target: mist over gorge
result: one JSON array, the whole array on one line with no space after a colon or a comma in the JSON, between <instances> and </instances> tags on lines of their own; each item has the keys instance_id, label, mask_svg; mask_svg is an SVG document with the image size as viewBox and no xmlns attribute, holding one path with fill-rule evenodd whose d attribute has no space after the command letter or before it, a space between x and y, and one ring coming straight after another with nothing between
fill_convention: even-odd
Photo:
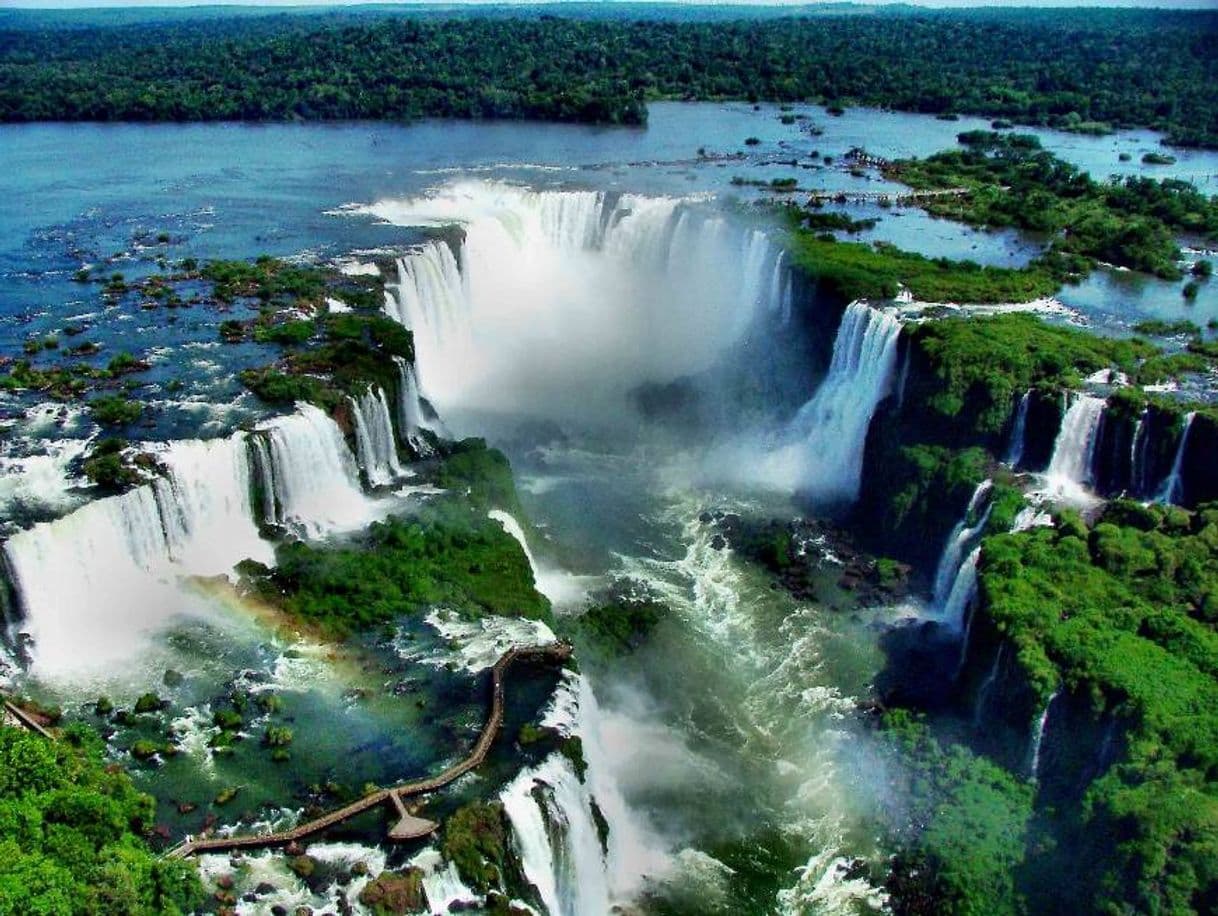
<instances>
[{"instance_id":1,"label":"mist over gorge","mask_svg":"<svg viewBox=\"0 0 1218 916\"><path fill-rule=\"evenodd\" d=\"M506 411L595 424L615 422L629 410L631 395L644 385L663 385L712 370L727 349L790 314L790 282L782 251L764 222L756 227L718 212L710 201L590 192L535 192L486 181L448 184L423 199L381 201L352 210L396 225L456 227L458 239L432 242L400 259L391 312L414 331L428 392L441 407Z\"/></svg>"}]
</instances>

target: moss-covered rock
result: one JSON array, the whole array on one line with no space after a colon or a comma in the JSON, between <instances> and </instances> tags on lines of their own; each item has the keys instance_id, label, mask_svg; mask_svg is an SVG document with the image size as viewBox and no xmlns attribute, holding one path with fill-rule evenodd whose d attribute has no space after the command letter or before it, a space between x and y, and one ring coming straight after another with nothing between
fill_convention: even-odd
<instances>
[{"instance_id":1,"label":"moss-covered rock","mask_svg":"<svg viewBox=\"0 0 1218 916\"><path fill-rule=\"evenodd\" d=\"M422 881L423 874L420 869L412 867L399 872L384 872L366 885L359 895L359 901L371 909L376 916L385 916L423 912L427 912L429 905Z\"/></svg>"},{"instance_id":2,"label":"moss-covered rock","mask_svg":"<svg viewBox=\"0 0 1218 916\"><path fill-rule=\"evenodd\" d=\"M444 822L441 850L444 857L455 865L463 881L480 892L485 893L493 888L503 888L503 879L507 871L507 828L503 807L499 802L469 804L461 808Z\"/></svg>"}]
</instances>

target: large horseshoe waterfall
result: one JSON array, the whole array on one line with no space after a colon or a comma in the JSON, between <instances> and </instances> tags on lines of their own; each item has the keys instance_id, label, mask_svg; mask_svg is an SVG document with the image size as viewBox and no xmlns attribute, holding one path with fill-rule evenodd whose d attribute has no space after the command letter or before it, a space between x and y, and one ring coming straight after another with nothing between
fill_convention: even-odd
<instances>
[{"instance_id":1,"label":"large horseshoe waterfall","mask_svg":"<svg viewBox=\"0 0 1218 916\"><path fill-rule=\"evenodd\" d=\"M398 225L459 225L459 237L428 241L400 259L385 310L415 332L420 380L443 414L453 407L531 412L568 419L612 419L622 413L627 395L641 383L663 383L704 371L758 319L780 320L790 311L791 282L780 250L761 229L743 227L689 201L587 192L533 192L505 185L459 182L425 198L377 203L366 208L367 213Z\"/></svg>"}]
</instances>

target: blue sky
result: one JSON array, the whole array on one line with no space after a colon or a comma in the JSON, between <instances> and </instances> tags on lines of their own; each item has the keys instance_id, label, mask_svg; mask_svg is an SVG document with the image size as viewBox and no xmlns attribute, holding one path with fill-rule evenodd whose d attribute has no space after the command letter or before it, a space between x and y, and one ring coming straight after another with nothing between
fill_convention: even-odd
<instances>
[{"instance_id":1,"label":"blue sky","mask_svg":"<svg viewBox=\"0 0 1218 916\"><path fill-rule=\"evenodd\" d=\"M377 2L377 0L203 0L82 0L0 0L0 8L36 8L59 9L90 7L181 7L205 5L279 6L336 6ZM992 0L982 3L971 0L900 0L922 6L946 8L989 7L1147 7L1201 9L1218 9L1218 0ZM702 3L708 5L808 5L807 0L667 0L671 2ZM437 5L469 4L472 0L438 0ZM896 0L870 0L870 2L896 2ZM608 0L608 2L630 2L630 0ZM520 0L520 2L538 2L538 0ZM385 0L398 3L404 0Z\"/></svg>"}]
</instances>

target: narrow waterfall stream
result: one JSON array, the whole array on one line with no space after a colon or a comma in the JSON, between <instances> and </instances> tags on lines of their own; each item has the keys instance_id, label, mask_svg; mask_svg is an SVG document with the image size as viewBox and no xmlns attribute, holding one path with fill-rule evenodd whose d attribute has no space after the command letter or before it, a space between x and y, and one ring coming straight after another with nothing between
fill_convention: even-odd
<instances>
[{"instance_id":1,"label":"narrow waterfall stream","mask_svg":"<svg viewBox=\"0 0 1218 916\"><path fill-rule=\"evenodd\" d=\"M1027 416L1030 404L1032 392L1028 391L1021 396L1016 412L1011 434L1004 461L1012 468L1018 468L1022 462L1026 443L1026 432Z\"/></svg>"},{"instance_id":2,"label":"narrow waterfall stream","mask_svg":"<svg viewBox=\"0 0 1218 916\"><path fill-rule=\"evenodd\" d=\"M1035 781L1039 780L1040 774L1043 744L1053 704L1060 694L1060 689L1051 695L1034 723L1029 751L1029 778Z\"/></svg>"},{"instance_id":3,"label":"narrow waterfall stream","mask_svg":"<svg viewBox=\"0 0 1218 916\"><path fill-rule=\"evenodd\" d=\"M1064 414L1046 475L1049 492L1058 498L1068 501L1085 502L1090 499L1087 489L1093 479L1093 461L1098 432L1106 402L1103 398L1082 394L1073 396Z\"/></svg>"},{"instance_id":4,"label":"narrow waterfall stream","mask_svg":"<svg viewBox=\"0 0 1218 916\"><path fill-rule=\"evenodd\" d=\"M398 456L396 444L397 439L384 393L379 387L374 386L358 398L349 398L356 429L358 464L365 474L370 485L374 487L386 486L405 475Z\"/></svg>"},{"instance_id":5,"label":"narrow waterfall stream","mask_svg":"<svg viewBox=\"0 0 1218 916\"><path fill-rule=\"evenodd\" d=\"M1168 503L1174 503L1180 501L1182 494L1182 470L1195 413L1190 412L1185 416L1181 433L1172 466L1157 496L1158 501Z\"/></svg>"}]
</instances>

